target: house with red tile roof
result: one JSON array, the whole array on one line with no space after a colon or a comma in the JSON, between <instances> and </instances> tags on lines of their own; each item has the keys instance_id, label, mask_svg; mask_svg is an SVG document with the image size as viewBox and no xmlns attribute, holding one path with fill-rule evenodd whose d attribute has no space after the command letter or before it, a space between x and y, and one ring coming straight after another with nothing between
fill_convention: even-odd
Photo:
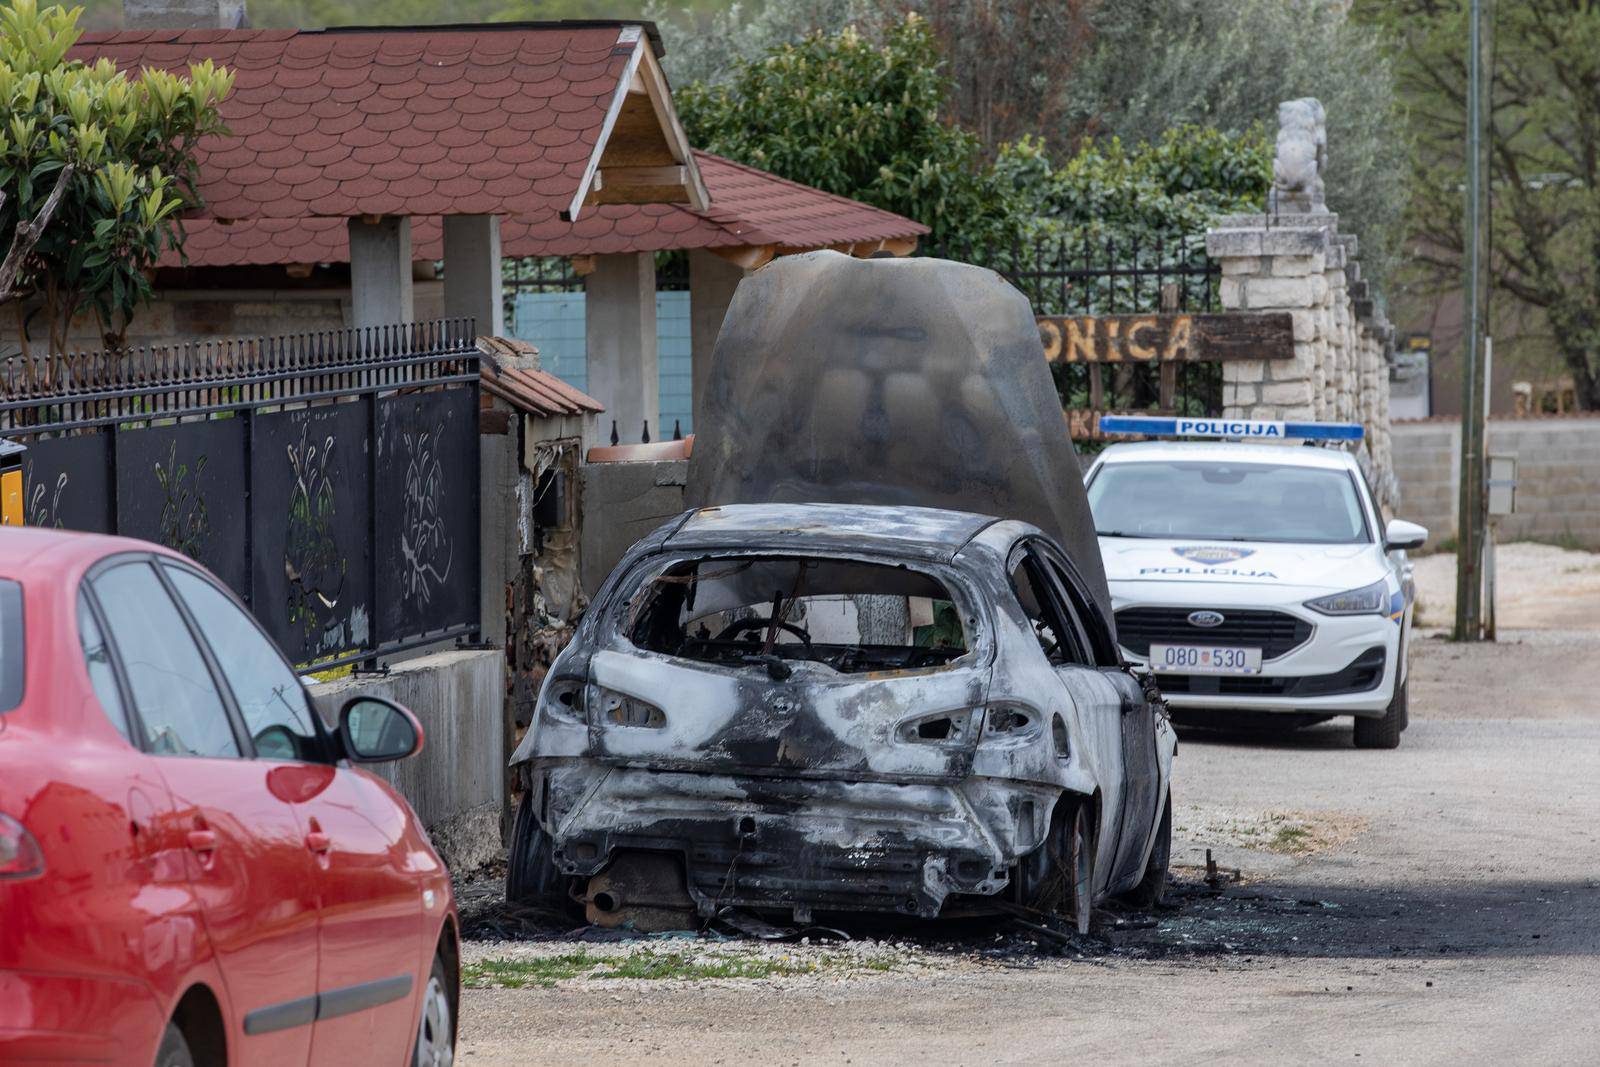
<instances>
[{"instance_id":1,"label":"house with red tile roof","mask_svg":"<svg viewBox=\"0 0 1600 1067\"><path fill-rule=\"evenodd\" d=\"M235 89L220 109L230 132L204 140L196 151L203 208L187 221L185 248L162 263L156 279L160 303L135 321L130 342L155 343L219 334L261 334L469 316L485 336L505 333L502 260L511 257L569 257L584 287L587 388L629 437L659 421L655 253L688 252L694 379L698 381L738 278L777 255L818 248L908 254L926 228L911 220L692 149L676 116L653 24L619 21L280 30L207 27L240 22L237 3L224 0L144 1L125 10L127 30L83 35L72 56L111 59L125 69L174 68L209 59L236 72Z\"/></svg>"}]
</instances>

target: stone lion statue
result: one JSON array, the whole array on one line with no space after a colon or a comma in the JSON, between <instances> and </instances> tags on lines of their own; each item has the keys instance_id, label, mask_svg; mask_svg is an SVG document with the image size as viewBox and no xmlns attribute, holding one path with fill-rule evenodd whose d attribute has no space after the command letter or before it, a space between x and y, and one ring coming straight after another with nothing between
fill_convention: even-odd
<instances>
[{"instance_id":1,"label":"stone lion statue","mask_svg":"<svg viewBox=\"0 0 1600 1067\"><path fill-rule=\"evenodd\" d=\"M1277 135L1273 185L1269 195L1269 214L1305 214L1326 212L1322 174L1326 164L1326 148L1325 110L1318 99L1307 97L1281 102L1278 111L1279 130Z\"/></svg>"}]
</instances>

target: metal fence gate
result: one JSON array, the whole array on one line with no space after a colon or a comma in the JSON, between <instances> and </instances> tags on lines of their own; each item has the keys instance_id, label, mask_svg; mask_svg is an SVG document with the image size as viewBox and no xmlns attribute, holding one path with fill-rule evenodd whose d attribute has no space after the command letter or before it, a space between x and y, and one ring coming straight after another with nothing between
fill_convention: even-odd
<instances>
[{"instance_id":1,"label":"metal fence gate","mask_svg":"<svg viewBox=\"0 0 1600 1067\"><path fill-rule=\"evenodd\" d=\"M0 435L23 443L24 519L30 525L122 534L164 544L199 560L234 589L293 661L305 668L323 668L458 637L471 637L479 630L478 361L471 321L451 320L410 325L12 360L0 373Z\"/></svg>"},{"instance_id":2,"label":"metal fence gate","mask_svg":"<svg viewBox=\"0 0 1600 1067\"><path fill-rule=\"evenodd\" d=\"M1088 238L1078 235L992 245L958 244L927 248L924 254L976 264L997 271L1027 296L1040 320L1063 317L1088 318L1150 314L1220 312L1220 266L1206 256L1204 234L1156 235L1143 239ZM1190 415L1219 415L1222 408L1222 376L1219 362L1116 361L1108 373L1101 362L1051 361L1064 408L1075 411L1161 410Z\"/></svg>"}]
</instances>

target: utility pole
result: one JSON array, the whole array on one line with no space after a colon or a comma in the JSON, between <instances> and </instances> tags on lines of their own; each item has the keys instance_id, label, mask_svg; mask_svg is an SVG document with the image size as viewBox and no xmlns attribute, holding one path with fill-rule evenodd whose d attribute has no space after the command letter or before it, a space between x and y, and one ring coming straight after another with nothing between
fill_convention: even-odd
<instances>
[{"instance_id":1,"label":"utility pole","mask_svg":"<svg viewBox=\"0 0 1600 1067\"><path fill-rule=\"evenodd\" d=\"M1483 49L1482 0L1469 0L1469 35L1467 65L1467 133L1464 282L1466 322L1462 385L1455 639L1474 642L1482 638L1482 563L1486 516L1485 512L1484 447L1488 384L1484 377L1483 208Z\"/></svg>"}]
</instances>

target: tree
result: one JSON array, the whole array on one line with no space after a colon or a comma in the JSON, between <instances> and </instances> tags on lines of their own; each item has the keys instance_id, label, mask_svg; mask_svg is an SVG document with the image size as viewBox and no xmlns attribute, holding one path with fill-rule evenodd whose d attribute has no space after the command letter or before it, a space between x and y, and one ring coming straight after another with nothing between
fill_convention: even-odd
<instances>
[{"instance_id":1,"label":"tree","mask_svg":"<svg viewBox=\"0 0 1600 1067\"><path fill-rule=\"evenodd\" d=\"M1118 0L1100 5L1092 17L1093 45L1071 81L1073 109L1063 133L1068 138L1119 136L1126 144L1153 141L1174 124L1195 123L1227 131L1245 131L1258 122L1273 122L1281 100L1314 95L1325 104L1328 126L1327 198L1331 209L1341 214L1341 230L1359 235L1364 273L1380 282L1390 271L1402 236L1400 221L1405 208L1406 150L1399 126L1390 65L1377 30L1346 17L1345 4L1315 0Z\"/></svg>"},{"instance_id":2,"label":"tree","mask_svg":"<svg viewBox=\"0 0 1600 1067\"><path fill-rule=\"evenodd\" d=\"M1028 136L1059 140L1070 111L1069 86L1074 69L1085 53L1091 38L1090 17L1099 0L910 0L909 7L927 17L955 76L949 109L956 120L976 133L989 155L997 155L1001 146Z\"/></svg>"},{"instance_id":3,"label":"tree","mask_svg":"<svg viewBox=\"0 0 1600 1067\"><path fill-rule=\"evenodd\" d=\"M1585 0L1520 0L1493 6L1493 69L1486 149L1493 231L1489 261L1492 314L1500 318L1542 313L1584 408L1600 410L1600 184L1600 8ZM1357 12L1394 36L1402 97L1408 105L1414 147L1409 223L1416 242L1414 261L1424 279L1438 287L1458 288L1463 277L1467 4L1462 0L1366 0Z\"/></svg>"},{"instance_id":4,"label":"tree","mask_svg":"<svg viewBox=\"0 0 1600 1067\"><path fill-rule=\"evenodd\" d=\"M163 253L182 244L177 212L198 204L193 147L199 138L222 129L216 106L231 88L232 75L207 63L191 67L187 78L151 69L132 81L104 58L91 66L65 57L79 36L78 9L38 8L36 0L18 0L0 11L0 245L27 249L16 258L14 279L8 288L23 354L28 355L31 320L42 316L51 355L63 354L72 317L92 309L110 347L120 347L132 314L152 294L148 275ZM29 359L28 374L40 369Z\"/></svg>"},{"instance_id":5,"label":"tree","mask_svg":"<svg viewBox=\"0 0 1600 1067\"><path fill-rule=\"evenodd\" d=\"M665 47L664 67L675 87L697 82L707 85L724 85L736 77L743 63L756 61L778 46L796 44L815 32L831 33L852 24L872 38L883 28L886 15L877 0L791 0L787 2L748 3L736 1L726 6L700 12L662 0L650 0L643 10L643 17L658 23Z\"/></svg>"},{"instance_id":6,"label":"tree","mask_svg":"<svg viewBox=\"0 0 1600 1067\"><path fill-rule=\"evenodd\" d=\"M777 45L758 60L740 62L731 81L722 85L689 84L676 92L677 107L693 144L827 191L855 198L927 223L935 243L958 237L980 242L1012 236L1026 205L985 166L977 136L944 118L949 86L938 46L926 20L911 14L889 26L877 42L850 25L833 34L813 33L796 44Z\"/></svg>"}]
</instances>

